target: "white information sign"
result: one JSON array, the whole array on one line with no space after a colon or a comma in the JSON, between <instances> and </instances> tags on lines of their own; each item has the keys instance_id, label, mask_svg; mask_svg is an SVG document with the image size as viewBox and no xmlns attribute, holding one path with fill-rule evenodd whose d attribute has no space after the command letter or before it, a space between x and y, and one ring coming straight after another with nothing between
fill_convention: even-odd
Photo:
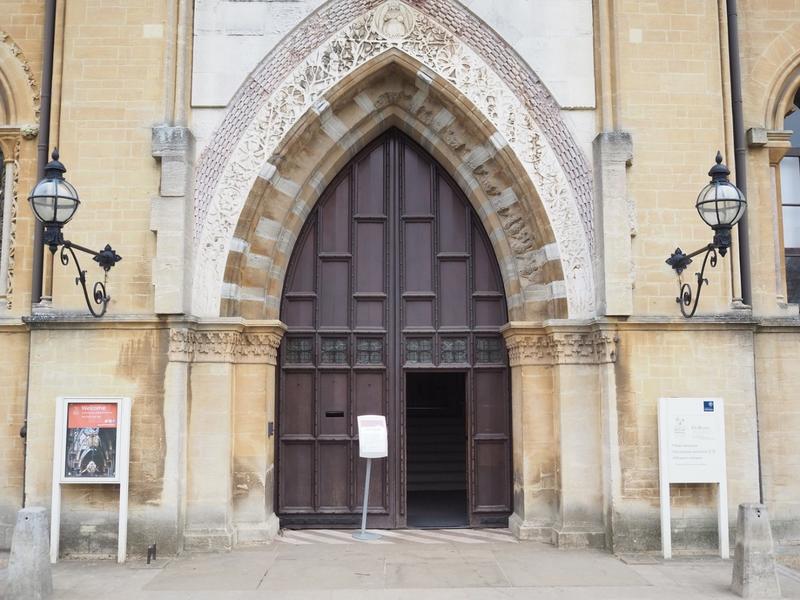
<instances>
[{"instance_id":1,"label":"white information sign","mask_svg":"<svg viewBox=\"0 0 800 600\"><path fill-rule=\"evenodd\" d=\"M381 458L388 456L388 439L386 421L385 417L381 415L361 415L357 417L358 422L359 444L359 456L363 458Z\"/></svg>"},{"instance_id":2,"label":"white information sign","mask_svg":"<svg viewBox=\"0 0 800 600\"><path fill-rule=\"evenodd\" d=\"M73 484L116 484L120 486L118 547L118 563L126 560L130 429L131 398L115 397L59 397L56 402L51 511L50 559L52 563L57 562L59 550L61 503L61 486Z\"/></svg>"},{"instance_id":3,"label":"white information sign","mask_svg":"<svg viewBox=\"0 0 800 600\"><path fill-rule=\"evenodd\" d=\"M724 404L722 398L660 398L658 410L661 527L662 547L664 558L671 558L671 530L670 483L718 483L718 523L720 554L722 558L729 558L726 462L725 457L725 433Z\"/></svg>"}]
</instances>

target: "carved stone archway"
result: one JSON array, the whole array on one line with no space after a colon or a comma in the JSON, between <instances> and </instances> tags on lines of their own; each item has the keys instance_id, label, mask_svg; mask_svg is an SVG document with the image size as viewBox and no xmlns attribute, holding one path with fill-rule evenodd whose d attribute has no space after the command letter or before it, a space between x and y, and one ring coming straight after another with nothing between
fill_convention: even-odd
<instances>
[{"instance_id":1,"label":"carved stone archway","mask_svg":"<svg viewBox=\"0 0 800 600\"><path fill-rule=\"evenodd\" d=\"M519 161L490 124L473 109L458 102L454 92L407 55L392 49L351 75L333 90L295 125L281 148L263 168L252 189L239 219L225 270L222 315L260 319L277 319L286 268L295 242L308 215L325 187L351 157L386 129L396 126L416 140L444 166L466 193L488 233L501 267L511 318L536 320L567 317L567 310L562 266L546 211Z\"/></svg>"},{"instance_id":2,"label":"carved stone archway","mask_svg":"<svg viewBox=\"0 0 800 600\"><path fill-rule=\"evenodd\" d=\"M249 291L222 285L229 252L243 249L233 234L238 222L251 222L243 211L251 191L268 181L294 202L305 189L285 176L276 157L287 157L283 150L305 115L318 114L330 138L349 135L325 117L337 87L356 71L390 51L423 65L423 76L433 89L448 90L453 105L483 121L493 149L485 144L455 169L465 180L481 180L485 154L507 156L507 162L516 164L524 185L533 191L520 197L502 196L511 187L499 189L498 201L476 208L495 224L487 228L497 246L509 248L510 252L498 252L505 274L510 310L564 296L568 308L551 316L587 317L594 313L593 237L590 175L585 160L560 117L557 106L545 88L492 31L456 3L445 0L418 1L413 8L396 0L381 4L374 1L332 2L305 22L256 69L237 96L226 119L202 157L197 178L193 313L210 316L220 314L221 297L250 301ZM529 295L512 289L514 275L523 273L533 251L545 251L545 263L559 258L564 271L544 282L550 286L543 296L533 289ZM519 203L523 210L535 214L541 205L543 214L517 221L528 229L515 231L523 237L547 232L534 249L513 239L515 228L497 220L504 203ZM291 228L275 232L280 251L288 256L293 241ZM524 307L514 318L542 318L541 306L531 311ZM280 290L268 288L262 299L280 298ZM228 282L233 283L238 275L229 273ZM296 208L302 211L307 202L300 202ZM258 269L272 268L272 264L261 264ZM535 217L538 227L530 227Z\"/></svg>"}]
</instances>

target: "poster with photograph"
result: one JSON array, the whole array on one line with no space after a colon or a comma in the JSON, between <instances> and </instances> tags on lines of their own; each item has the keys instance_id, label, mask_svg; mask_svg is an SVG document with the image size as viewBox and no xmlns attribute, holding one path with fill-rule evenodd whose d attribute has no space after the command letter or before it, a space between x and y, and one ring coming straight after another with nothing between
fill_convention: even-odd
<instances>
[{"instance_id":1,"label":"poster with photograph","mask_svg":"<svg viewBox=\"0 0 800 600\"><path fill-rule=\"evenodd\" d=\"M119 440L118 402L67 402L65 451L64 458L64 477L72 479L115 478L117 474L117 452Z\"/></svg>"}]
</instances>

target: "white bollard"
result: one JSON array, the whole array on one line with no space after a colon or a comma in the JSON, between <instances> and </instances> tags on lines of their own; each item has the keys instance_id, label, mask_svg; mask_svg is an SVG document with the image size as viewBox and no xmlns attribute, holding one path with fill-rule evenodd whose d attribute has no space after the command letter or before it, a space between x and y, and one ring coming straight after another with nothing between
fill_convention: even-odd
<instances>
[{"instance_id":1,"label":"white bollard","mask_svg":"<svg viewBox=\"0 0 800 600\"><path fill-rule=\"evenodd\" d=\"M42 507L22 508L18 513L13 535L8 567L8 581L5 600L45 600L51 598L53 594L52 576L49 555L49 533L47 511Z\"/></svg>"},{"instance_id":2,"label":"white bollard","mask_svg":"<svg viewBox=\"0 0 800 600\"><path fill-rule=\"evenodd\" d=\"M733 592L744 598L772 599L781 597L781 593L775 565L772 535L766 506L758 503L739 504L732 582L731 587Z\"/></svg>"}]
</instances>

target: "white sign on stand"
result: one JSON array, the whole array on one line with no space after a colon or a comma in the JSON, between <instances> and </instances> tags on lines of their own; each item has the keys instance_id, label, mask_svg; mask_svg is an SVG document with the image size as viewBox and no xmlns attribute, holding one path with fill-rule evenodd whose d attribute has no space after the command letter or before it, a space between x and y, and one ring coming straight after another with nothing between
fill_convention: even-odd
<instances>
[{"instance_id":1,"label":"white sign on stand","mask_svg":"<svg viewBox=\"0 0 800 600\"><path fill-rule=\"evenodd\" d=\"M363 458L382 458L388 456L388 439L386 421L385 417L381 415L362 415L357 417L358 422L359 444L359 456Z\"/></svg>"},{"instance_id":2,"label":"white sign on stand","mask_svg":"<svg viewBox=\"0 0 800 600\"><path fill-rule=\"evenodd\" d=\"M729 558L729 546L725 444L724 404L722 398L659 398L658 410L661 531L663 558L671 558L671 530L670 483L718 483L718 525L720 556L725 559Z\"/></svg>"},{"instance_id":3,"label":"white sign on stand","mask_svg":"<svg viewBox=\"0 0 800 600\"><path fill-rule=\"evenodd\" d=\"M116 484L120 485L118 552L118 563L124 563L126 558L129 470L130 425L131 403L130 398L116 397L58 397L56 405L54 443L51 514L50 558L52 564L57 562L59 552L62 485L74 484Z\"/></svg>"},{"instance_id":4,"label":"white sign on stand","mask_svg":"<svg viewBox=\"0 0 800 600\"><path fill-rule=\"evenodd\" d=\"M379 415L361 415L357 417L359 438L359 456L367 459L364 494L363 501L361 531L352 534L354 538L361 540L374 540L380 538L380 535L366 531L366 521L368 509L369 488L372 458L382 458L388 456L388 435L385 416Z\"/></svg>"}]
</instances>

